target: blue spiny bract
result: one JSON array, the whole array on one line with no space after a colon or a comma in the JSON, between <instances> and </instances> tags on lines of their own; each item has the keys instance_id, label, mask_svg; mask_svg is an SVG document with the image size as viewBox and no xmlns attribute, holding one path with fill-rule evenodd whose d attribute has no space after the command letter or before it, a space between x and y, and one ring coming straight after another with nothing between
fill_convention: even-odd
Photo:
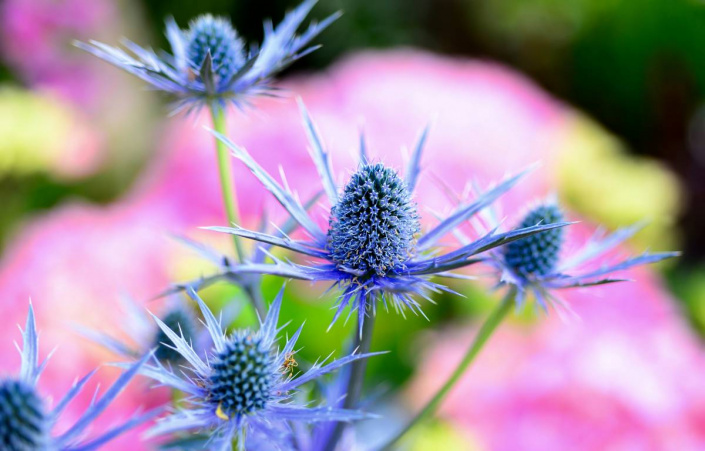
<instances>
[{"instance_id":1,"label":"blue spiny bract","mask_svg":"<svg viewBox=\"0 0 705 451\"><path fill-rule=\"evenodd\" d=\"M178 331L188 340L192 340L196 335L196 326L192 318L189 313L179 308L177 308L165 314L162 320L166 324L173 330ZM162 363L177 363L181 361L182 357L178 352L171 348L171 341L167 335L158 327L153 340L153 346L157 348L154 353L155 357Z\"/></svg>"},{"instance_id":2,"label":"blue spiny bract","mask_svg":"<svg viewBox=\"0 0 705 451\"><path fill-rule=\"evenodd\" d=\"M563 238L563 229L557 228L546 231L518 240L507 245L505 256L506 264L521 275L545 275L554 270L559 258L559 254ZM563 222L563 214L556 205L542 205L530 211L520 223L519 228L531 227L540 224L551 224Z\"/></svg>"},{"instance_id":3,"label":"blue spiny bract","mask_svg":"<svg viewBox=\"0 0 705 451\"><path fill-rule=\"evenodd\" d=\"M0 382L0 449L7 450L28 451L41 450L45 449L47 442L47 429L48 420L44 410L43 402L36 393L34 388L20 381L9 379Z\"/></svg>"},{"instance_id":4,"label":"blue spiny bract","mask_svg":"<svg viewBox=\"0 0 705 451\"><path fill-rule=\"evenodd\" d=\"M237 415L248 414L264 408L271 397L271 389L278 374L278 367L275 361L275 356L260 337L255 337L248 335L237 334L227 342L212 364L212 373L210 377L210 401L215 404L218 411L229 417Z\"/></svg>"},{"instance_id":5,"label":"blue spiny bract","mask_svg":"<svg viewBox=\"0 0 705 451\"><path fill-rule=\"evenodd\" d=\"M420 231L419 218L405 183L394 170L385 167L381 164L362 166L352 177L344 189L340 202L332 208L328 234L328 246L333 260L342 266L366 273L382 276L402 266L414 253L417 235Z\"/></svg>"},{"instance_id":6,"label":"blue spiny bract","mask_svg":"<svg viewBox=\"0 0 705 451\"><path fill-rule=\"evenodd\" d=\"M149 420L161 411L161 408L141 414L134 415L128 420L102 433L88 437L87 430L121 392L151 356L149 353L133 364L127 365L125 371L99 396L97 391L92 401L72 423L62 417L62 413L75 397L80 393L95 371L77 380L68 392L58 399L50 411L45 409L47 404L37 390L37 383L47 362L46 358L40 362L38 353L39 345L34 312L31 303L25 327L22 331L22 347L17 346L21 356L21 366L17 377L0 379L0 450L25 451L43 451L88 450L98 449L124 432ZM58 421L63 423L62 432L55 435L51 432Z\"/></svg>"},{"instance_id":7,"label":"blue spiny bract","mask_svg":"<svg viewBox=\"0 0 705 451\"><path fill-rule=\"evenodd\" d=\"M215 73L225 82L229 81L232 77L244 64L246 60L243 41L239 38L228 20L208 14L199 17L190 22L190 28L186 34L188 38L187 49L187 57L191 63L192 69L198 72L209 52L212 59L212 66Z\"/></svg>"}]
</instances>

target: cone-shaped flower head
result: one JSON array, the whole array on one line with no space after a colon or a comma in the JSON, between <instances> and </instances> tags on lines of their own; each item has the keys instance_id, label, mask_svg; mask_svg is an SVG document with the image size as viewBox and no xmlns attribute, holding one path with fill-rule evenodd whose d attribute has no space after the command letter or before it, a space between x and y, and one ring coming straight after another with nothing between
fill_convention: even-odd
<instances>
[{"instance_id":1,"label":"cone-shaped flower head","mask_svg":"<svg viewBox=\"0 0 705 451\"><path fill-rule=\"evenodd\" d=\"M419 218L404 180L392 169L386 168L381 164L362 166L352 177L344 189L340 201L332 208L328 236L328 245L332 259L338 264L369 275L374 274L384 276L390 271L400 267L414 254L417 236L420 230Z\"/></svg>"},{"instance_id":2,"label":"cone-shaped flower head","mask_svg":"<svg viewBox=\"0 0 705 451\"><path fill-rule=\"evenodd\" d=\"M618 246L637 232L642 227L638 225L619 230L609 236L601 236L603 232L598 230L593 238L571 256L562 254L565 229L551 229L507 244L501 248L492 250L482 257L482 261L495 269L495 273L500 285L508 285L516 290L516 302L519 307L523 304L528 294L533 294L541 308L547 310L549 305L556 307L559 314L565 312L572 313L569 306L558 297L556 290L607 284L627 280L622 278L616 278L611 274L640 265L652 263L677 256L678 252L645 253L636 257L631 257L614 262L596 261L600 257ZM532 208L520 221L517 229L543 224L548 225L564 221L564 215L560 207L553 201L547 201ZM491 207L482 220L473 224L480 235L489 229L498 230L501 226L497 218L502 217ZM457 233L462 243L471 241ZM581 270L579 274L569 274L570 271Z\"/></svg>"},{"instance_id":3,"label":"cone-shaped flower head","mask_svg":"<svg viewBox=\"0 0 705 451\"><path fill-rule=\"evenodd\" d=\"M307 47L316 36L340 15L335 13L320 23L313 23L300 35L295 34L317 0L307 0L289 13L276 28L269 21L264 24L264 38L260 46L254 45L247 51L244 43L227 19L206 14L192 20L188 29L180 29L173 19L167 20L166 33L173 53L155 52L125 39L125 50L94 41L88 43L76 42L77 46L110 63L144 80L157 90L169 93L176 97L174 111L197 111L204 106L221 110L230 104L241 108L249 104L249 97L264 94L275 95L271 81L277 72L318 47Z\"/></svg>"},{"instance_id":4,"label":"cone-shaped flower head","mask_svg":"<svg viewBox=\"0 0 705 451\"><path fill-rule=\"evenodd\" d=\"M421 156L427 133L422 133L412 153L403 177L395 170L383 164L370 164L364 141L360 140L360 164L347 183L341 189L335 182L329 156L306 110L301 105L305 128L309 138L313 159L331 207L327 232L323 231L290 189L282 186L257 163L246 150L239 147L223 136L214 132L251 171L276 198L308 236L306 240L293 240L284 233L272 235L236 227L213 227L209 229L259 241L264 246L277 246L317 260L304 265L282 260L271 254L272 263L252 261L239 264L221 264L221 278L231 280L250 274L270 274L288 278L330 282L342 289L333 323L337 320L346 308L357 311L360 331L366 315L375 313L378 301L401 312L407 308L418 314L423 314L415 297L428 298L429 293L449 289L429 278L433 276L452 277L451 271L477 263L482 252L541 231L562 227L565 223L541 224L501 234L490 232L476 241L444 253L437 248L438 241L448 235L459 225L485 208L519 181L525 173L510 177L463 206L422 234L418 211L413 196L421 169ZM184 286L202 286L201 280ZM220 261L231 261L221 256Z\"/></svg>"},{"instance_id":5,"label":"cone-shaped flower head","mask_svg":"<svg viewBox=\"0 0 705 451\"><path fill-rule=\"evenodd\" d=\"M187 39L186 47L188 59L195 71L199 71L209 55L211 59L212 69L219 80L230 80L247 61L243 42L238 36L231 24L227 19L206 14L191 21L188 31L183 34Z\"/></svg>"},{"instance_id":6,"label":"cone-shaped flower head","mask_svg":"<svg viewBox=\"0 0 705 451\"><path fill-rule=\"evenodd\" d=\"M52 429L66 407L81 391L95 371L78 380L63 398L51 409L48 402L38 391L37 382L48 360L40 363L38 357L38 340L33 309L30 305L26 326L23 332L23 345L21 351L22 363L18 377L0 378L0 449L18 451L41 451L86 450L97 449L122 433L154 417L158 412L157 410L135 416L129 420L91 439L86 439L85 434L87 428L111 403L137 373L150 355L145 356L137 362L128 366L125 372L103 393L102 397L97 397L75 423L56 436L52 435Z\"/></svg>"},{"instance_id":7,"label":"cone-shaped flower head","mask_svg":"<svg viewBox=\"0 0 705 451\"><path fill-rule=\"evenodd\" d=\"M506 264L522 275L545 275L554 270L559 259L559 254L563 239L563 229L552 229L511 243L506 246L505 255ZM557 205L548 204L539 206L530 211L521 222L518 228L523 228L538 224L550 224L562 222L564 217Z\"/></svg>"},{"instance_id":8,"label":"cone-shaped flower head","mask_svg":"<svg viewBox=\"0 0 705 451\"><path fill-rule=\"evenodd\" d=\"M172 434L187 431L207 432L199 446L209 449L229 449L234 439L241 448L253 440L267 437L271 449L279 449L277 443L291 440L288 421L316 422L321 421L348 421L369 417L361 412L324 406L298 405L293 398L300 386L355 360L366 358L374 354L352 354L327 364L316 363L306 372L294 377L291 362L294 358L296 344L301 328L280 349L276 344L280 329L277 325L283 293L283 289L272 304L258 331L242 330L228 335L210 310L194 291L189 289L188 293L198 304L202 312L213 343L212 349L204 359L193 350L191 343L156 317L157 323L171 341L174 351L181 354L185 362L176 372L155 359L153 364L144 366L143 373L165 385L181 391L188 395L184 406L170 415L160 420L151 431L152 435Z\"/></svg>"}]
</instances>

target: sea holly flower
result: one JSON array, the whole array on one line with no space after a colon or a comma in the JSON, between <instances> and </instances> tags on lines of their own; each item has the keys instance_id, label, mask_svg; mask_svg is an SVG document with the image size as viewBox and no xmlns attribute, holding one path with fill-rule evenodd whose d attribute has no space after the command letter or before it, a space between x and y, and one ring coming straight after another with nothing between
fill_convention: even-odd
<instances>
[{"instance_id":1,"label":"sea holly flower","mask_svg":"<svg viewBox=\"0 0 705 451\"><path fill-rule=\"evenodd\" d=\"M285 235L271 235L237 227L212 227L208 228L261 242L268 246L276 246L320 261L303 265L280 260L270 254L274 263L250 262L220 267L223 274L231 274L233 279L252 273L277 275L282 277L315 281L329 281L342 290L333 324L347 307L358 311L358 321L361 330L366 315L375 312L377 299L401 312L406 308L423 315L414 295L429 299L428 293L449 290L445 286L430 280L430 276L453 277L452 271L476 263L483 252L537 232L562 227L567 223L537 225L504 233L489 232L476 241L445 253L439 253L434 249L440 240L462 223L483 209L518 182L524 173L508 178L473 201L462 205L431 229L423 233L420 226L418 208L412 199L420 171L421 155L427 132L423 132L412 154L404 178L395 170L380 163L370 163L361 139L359 167L342 190L335 183L328 154L306 110L302 105L302 112L315 163L325 192L331 205L328 230L324 233L288 188L277 183L247 152L219 133L214 132L250 170L274 196L308 235L307 240L294 240Z\"/></svg>"},{"instance_id":2,"label":"sea holly flower","mask_svg":"<svg viewBox=\"0 0 705 451\"><path fill-rule=\"evenodd\" d=\"M125 50L94 41L88 43L76 42L77 46L108 62L137 76L150 84L154 89L172 94L176 97L174 112L200 110L204 105L214 109L224 109L230 104L241 107L249 104L249 97L257 95L272 95L276 91L271 85L272 77L291 63L318 48L317 46L306 47L313 38L339 17L339 13L333 14L320 23L312 23L304 33L297 35L297 30L318 0L307 0L285 16L284 20L275 28L270 20L264 23L264 38L260 46L254 45L248 50L229 20L207 14L198 17L190 22L188 29L181 29L173 19L167 19L166 34L172 53L154 51L140 46L128 40L124 41Z\"/></svg>"},{"instance_id":3,"label":"sea holly flower","mask_svg":"<svg viewBox=\"0 0 705 451\"><path fill-rule=\"evenodd\" d=\"M523 304L528 293L532 293L541 307L546 311L549 305L569 310L568 306L555 294L556 290L585 287L607 284L627 280L622 278L614 277L613 273L625 270L635 266L653 263L680 255L679 252L644 253L635 257L630 257L610 263L603 263L598 268L579 271L581 267L604 255L635 234L642 226L634 225L617 231L604 237L602 231L598 231L584 246L571 256L562 255L563 229L554 229L512 242L501 248L492 250L482 260L495 269L500 286L507 285L516 289L516 303L519 308ZM519 228L540 224L550 224L564 221L564 215L559 206L552 200L538 205L528 211L519 224ZM497 227L496 216L490 214L484 220L493 228ZM484 226L480 225L480 230L485 230ZM467 240L461 237L461 241Z\"/></svg>"},{"instance_id":4,"label":"sea holly flower","mask_svg":"<svg viewBox=\"0 0 705 451\"><path fill-rule=\"evenodd\" d=\"M206 446L210 449L230 449L233 440L237 440L238 446L244 449L249 440L263 436L270 437L270 449L277 449L277 440L288 436L288 421L310 422L349 421L370 417L362 412L325 406L298 405L293 398L300 386L351 362L382 353L352 354L329 363L317 362L307 371L295 377L295 345L302 330L301 326L280 350L275 346L280 329L277 325L283 294L282 288L257 332L241 330L228 335L208 307L191 288L186 291L198 303L204 318L204 322L214 345L206 358L199 356L187 339L155 316L155 321L172 343L172 348L182 356L185 362L177 372L164 366L157 359L143 367L142 373L165 385L186 393L185 405L159 421L151 431L152 436L185 432L207 432L206 443L200 442L197 447Z\"/></svg>"},{"instance_id":5,"label":"sea holly flower","mask_svg":"<svg viewBox=\"0 0 705 451\"><path fill-rule=\"evenodd\" d=\"M40 363L38 355L38 337L33 309L31 304L25 328L22 332L21 367L18 377L0 377L0 449L37 451L54 450L90 450L97 449L122 433L154 417L158 410L140 414L92 439L84 439L85 432L92 422L103 412L139 371L148 358L149 354L130 366L101 397L95 397L93 402L75 423L58 435L52 434L52 429L69 403L76 397L96 371L95 370L76 382L66 395L51 410L48 405L48 400L41 395L37 387L38 380L47 363L48 358Z\"/></svg>"}]
</instances>

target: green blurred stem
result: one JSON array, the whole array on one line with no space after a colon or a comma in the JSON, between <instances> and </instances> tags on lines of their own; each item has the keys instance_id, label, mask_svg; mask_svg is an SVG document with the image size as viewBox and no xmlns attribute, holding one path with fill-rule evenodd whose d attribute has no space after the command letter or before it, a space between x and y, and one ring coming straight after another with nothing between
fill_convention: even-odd
<instances>
[{"instance_id":1,"label":"green blurred stem","mask_svg":"<svg viewBox=\"0 0 705 451\"><path fill-rule=\"evenodd\" d=\"M216 148L222 195L229 226L240 225L239 216L239 212L230 155L227 146L219 139L215 137ZM214 130L227 137L227 129L224 109L220 108L211 107L211 112ZM244 253L238 236L233 236L235 248L239 262L244 262Z\"/></svg>"},{"instance_id":2,"label":"green blurred stem","mask_svg":"<svg viewBox=\"0 0 705 451\"><path fill-rule=\"evenodd\" d=\"M351 365L351 369L350 378L348 382L343 408L348 409L354 409L358 402L362 392L367 363L367 358L354 361ZM375 316L371 314L371 310L368 306L367 311L367 317L364 321L361 333L356 332L360 330L359 325L355 330L355 340L354 347L357 353L364 354L370 351L371 344L375 320ZM324 448L325 451L334 451L344 431L348 424L339 421ZM368 297L366 305L373 301Z\"/></svg>"},{"instance_id":3,"label":"green blurred stem","mask_svg":"<svg viewBox=\"0 0 705 451\"><path fill-rule=\"evenodd\" d=\"M239 210L231 162L230 152L225 144L217 138L215 138L217 157L223 200L229 226L240 225L239 214ZM266 312L263 300L256 284L243 286L244 291L245 291L261 318L265 318ZM223 108L210 107L212 117L214 130L227 137L227 131L225 113ZM243 262L245 257L241 242L239 237L233 235L234 245L238 261Z\"/></svg>"},{"instance_id":4,"label":"green blurred stem","mask_svg":"<svg viewBox=\"0 0 705 451\"><path fill-rule=\"evenodd\" d=\"M415 426L434 414L440 406L448 394L468 369L494 332L498 326L512 309L515 299L516 289L512 287L502 301L484 322L460 363L446 382L420 412L397 434L383 446L379 450L384 451L391 450L398 441L409 431Z\"/></svg>"}]
</instances>

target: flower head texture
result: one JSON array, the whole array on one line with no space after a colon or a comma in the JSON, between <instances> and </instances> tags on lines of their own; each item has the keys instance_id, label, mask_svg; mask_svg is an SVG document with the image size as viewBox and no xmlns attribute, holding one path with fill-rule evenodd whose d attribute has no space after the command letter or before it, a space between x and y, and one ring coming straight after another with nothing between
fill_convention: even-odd
<instances>
[{"instance_id":1,"label":"flower head texture","mask_svg":"<svg viewBox=\"0 0 705 451\"><path fill-rule=\"evenodd\" d=\"M268 436L269 449L285 449L283 443L291 438L288 421L309 422L350 421L369 417L362 412L327 406L298 405L293 398L300 386L355 360L366 358L380 353L352 354L326 364L319 362L295 378L292 373L296 342L301 332L300 327L281 349L276 348L277 335L281 330L277 325L283 293L283 288L272 304L258 332L243 330L226 335L219 321L194 291L189 289L188 293L198 303L214 345L206 358L201 358L193 349L188 340L155 317L160 328L171 341L173 350L181 354L185 362L177 373L154 359L154 364L145 365L142 372L162 384L184 392L187 396L187 405L159 421L151 431L152 435L170 434L185 431L210 433L197 446L206 446L210 449L229 449L234 439L242 449L251 441ZM282 445L276 443L281 439Z\"/></svg>"},{"instance_id":2,"label":"flower head texture","mask_svg":"<svg viewBox=\"0 0 705 451\"><path fill-rule=\"evenodd\" d=\"M138 415L106 432L89 440L85 439L84 434L95 418L103 412L138 372L149 356L149 354L130 366L101 397L95 397L93 402L76 422L65 431L58 435L52 435L52 429L66 407L79 393L95 371L78 380L65 396L51 409L36 388L37 382L48 360L39 362L38 353L38 340L33 309L31 304L23 336L23 343L21 351L21 369L18 377L0 377L0 449L33 451L56 450L90 450L97 449L123 432L152 418L158 411L153 411Z\"/></svg>"},{"instance_id":3,"label":"flower head texture","mask_svg":"<svg viewBox=\"0 0 705 451\"><path fill-rule=\"evenodd\" d=\"M338 14L331 15L320 23L313 23L300 36L295 33L317 0L307 0L290 12L276 28L269 21L264 24L264 39L260 46L245 50L245 44L227 19L208 15L199 16L191 22L187 30L180 29L173 19L167 20L166 33L173 54L159 53L143 48L130 41L125 41L126 50L94 41L87 43L77 42L77 46L114 65L134 74L150 84L154 89L172 94L177 97L174 112L199 110L203 106L224 110L230 103L240 108L249 104L248 97L272 93L271 79L279 71L294 61L316 49L316 47L306 47L312 39L337 18Z\"/></svg>"},{"instance_id":4,"label":"flower head texture","mask_svg":"<svg viewBox=\"0 0 705 451\"><path fill-rule=\"evenodd\" d=\"M508 285L517 289L516 300L518 306L522 305L528 293L532 293L541 307L546 310L549 305L569 309L565 303L554 294L554 290L602 285L627 280L615 277L611 274L636 266L653 263L680 255L678 252L645 253L639 256L622 259L616 262L600 263L596 269L588 269L574 275L568 272L596 261L635 234L642 227L638 225L619 230L605 237L600 230L572 256L563 256L564 229L554 229L512 242L501 248L488 253L484 261L496 270L500 285ZM518 225L518 229L538 224L549 224L564 221L563 212L555 202L549 201L540 204L529 210ZM489 227L496 229L497 223L494 213L486 216ZM480 234L486 229L486 225L479 225Z\"/></svg>"},{"instance_id":5,"label":"flower head texture","mask_svg":"<svg viewBox=\"0 0 705 451\"><path fill-rule=\"evenodd\" d=\"M329 281L343 289L333 323L347 307L358 312L358 322L361 330L366 315L375 313L377 299L401 312L408 308L414 312L423 314L414 296L428 297L428 292L446 290L445 286L430 280L431 276L452 277L452 271L478 262L479 255L490 249L542 231L562 227L566 223L540 224L500 234L489 232L476 241L444 254L435 252L438 241L460 224L482 210L519 181L525 173L508 178L471 202L460 206L451 214L425 233L421 233L420 219L412 197L420 171L421 154L428 130L422 133L409 160L403 179L397 171L380 163L369 163L364 140L360 143L360 159L358 168L340 192L334 181L329 156L306 110L301 107L314 161L331 208L327 233L322 230L288 188L277 183L247 152L216 132L213 133L231 148L235 157L242 161L289 213L308 236L309 240L294 240L285 235L271 235L235 227L212 227L208 229L232 234L289 250L323 262L304 265L282 261L271 255L273 263L252 262L221 267L224 275L233 274L230 278L249 273L259 273L312 281Z\"/></svg>"}]
</instances>

